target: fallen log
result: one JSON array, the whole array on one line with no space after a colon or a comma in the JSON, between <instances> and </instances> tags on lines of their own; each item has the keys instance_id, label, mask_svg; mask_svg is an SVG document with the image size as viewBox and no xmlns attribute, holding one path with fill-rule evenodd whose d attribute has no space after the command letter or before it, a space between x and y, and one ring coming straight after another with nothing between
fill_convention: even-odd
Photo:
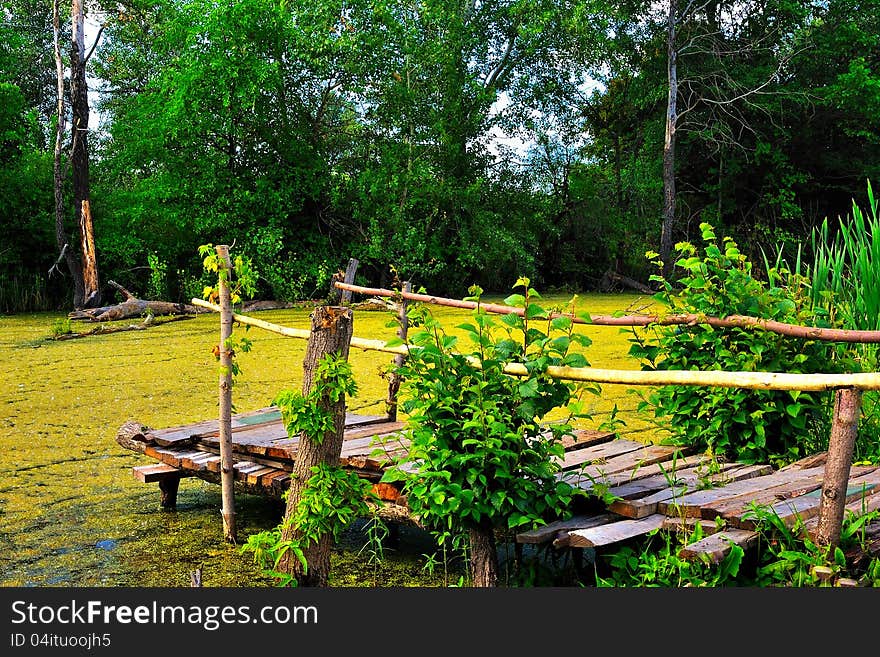
<instances>
[{"instance_id":1,"label":"fallen log","mask_svg":"<svg viewBox=\"0 0 880 657\"><path fill-rule=\"evenodd\" d=\"M95 335L99 335L136 330L145 330L151 327L174 321L187 320L192 319L192 315L185 315L171 316L159 321L148 315L140 324L130 324L126 326L99 326L83 332L71 332L58 335L53 338L55 340L68 340L86 337Z\"/></svg>"},{"instance_id":2,"label":"fallen log","mask_svg":"<svg viewBox=\"0 0 880 657\"><path fill-rule=\"evenodd\" d=\"M95 322L116 321L150 314L154 316L171 315L188 315L204 313L210 311L189 304L139 299L124 287L113 281L108 281L109 284L123 294L125 300L118 304L90 309L73 311L67 315L69 319Z\"/></svg>"}]
</instances>

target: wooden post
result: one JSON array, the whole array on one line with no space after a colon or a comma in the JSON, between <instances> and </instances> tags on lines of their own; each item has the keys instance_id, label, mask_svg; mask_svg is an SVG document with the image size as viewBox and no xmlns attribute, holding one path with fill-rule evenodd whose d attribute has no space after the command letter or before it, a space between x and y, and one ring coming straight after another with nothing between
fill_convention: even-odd
<instances>
[{"instance_id":1,"label":"wooden post","mask_svg":"<svg viewBox=\"0 0 880 657\"><path fill-rule=\"evenodd\" d=\"M236 542L235 502L234 497L234 465L232 453L231 415L232 411L232 354L226 343L232 334L233 317L229 282L232 275L232 266L227 245L218 245L215 250L220 260L219 285L220 331L219 353L220 357L219 392L219 434L221 465L222 514L225 539L230 542Z\"/></svg>"},{"instance_id":2,"label":"wooden post","mask_svg":"<svg viewBox=\"0 0 880 657\"><path fill-rule=\"evenodd\" d=\"M162 509L171 510L176 509L176 503L178 490L181 477L177 476L160 479L158 483L160 491L160 505Z\"/></svg>"},{"instance_id":3,"label":"wooden post","mask_svg":"<svg viewBox=\"0 0 880 657\"><path fill-rule=\"evenodd\" d=\"M345 276L343 282L349 284L353 284L359 263L358 259L351 258L346 269ZM340 305L347 306L351 303L352 292L349 290L343 290L340 297Z\"/></svg>"},{"instance_id":4,"label":"wooden post","mask_svg":"<svg viewBox=\"0 0 880 657\"><path fill-rule=\"evenodd\" d=\"M396 370L401 367L404 363L405 358L403 354L397 354L394 359L394 365L395 369L390 376L388 396L386 404L387 408L387 416L389 421L396 421L398 405L397 398L401 383L401 379ZM406 298L401 297L399 311L398 315L399 325L397 332L397 337L406 342L408 330L407 303ZM403 285L403 293L409 293L412 291L412 283L407 281Z\"/></svg>"},{"instance_id":5,"label":"wooden post","mask_svg":"<svg viewBox=\"0 0 880 657\"><path fill-rule=\"evenodd\" d=\"M307 481L312 475L311 469L321 463L337 467L342 448L346 414L346 401L344 395L334 402L327 394L321 394L318 403L319 407L333 416L333 427L322 436L311 436L301 433L292 472L282 532L282 541L301 540L304 534L292 521L301 500ZM314 385L318 362L326 355L334 353L348 359L353 328L353 312L349 307L316 307L311 316L311 332L307 342L302 392L303 396L308 396ZM325 534L316 541L302 546L307 568L289 549L281 558L276 566L277 571L291 575L296 579L298 586L313 587L327 586L330 570L331 534Z\"/></svg>"},{"instance_id":6,"label":"wooden post","mask_svg":"<svg viewBox=\"0 0 880 657\"><path fill-rule=\"evenodd\" d=\"M862 390L851 388L836 390L831 431L820 502L816 538L817 545L832 547L836 547L840 539L855 440L857 435Z\"/></svg>"}]
</instances>

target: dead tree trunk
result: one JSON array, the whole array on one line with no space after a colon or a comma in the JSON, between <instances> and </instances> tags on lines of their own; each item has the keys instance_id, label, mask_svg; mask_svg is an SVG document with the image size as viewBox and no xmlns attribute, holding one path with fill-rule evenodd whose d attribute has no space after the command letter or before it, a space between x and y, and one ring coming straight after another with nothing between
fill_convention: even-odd
<instances>
[{"instance_id":1,"label":"dead tree trunk","mask_svg":"<svg viewBox=\"0 0 880 657\"><path fill-rule=\"evenodd\" d=\"M220 331L219 354L220 365L219 388L219 425L222 510L224 537L228 542L236 543L236 530L234 488L234 464L232 450L232 433L231 426L232 404L232 352L228 341L232 334L233 317L231 300L230 281L232 270L228 245L217 245L216 252L220 261L219 289L220 317Z\"/></svg>"},{"instance_id":2,"label":"dead tree trunk","mask_svg":"<svg viewBox=\"0 0 880 657\"><path fill-rule=\"evenodd\" d=\"M84 17L82 0L72 0L72 41L70 65L72 125L71 154L72 175L75 217L80 230L81 261L83 288L82 305L76 307L91 308L101 305L101 296L97 264L95 256L94 235L90 204L89 159L88 144L89 116L88 91L86 79L86 60L84 37Z\"/></svg>"},{"instance_id":3,"label":"dead tree trunk","mask_svg":"<svg viewBox=\"0 0 880 657\"><path fill-rule=\"evenodd\" d=\"M667 280L671 277L673 266L672 258L673 232L676 210L675 154L676 136L678 83L676 38L677 0L668 0L667 37L667 60L668 90L663 157L663 179L664 201L659 254L663 264L662 273Z\"/></svg>"},{"instance_id":4,"label":"dead tree trunk","mask_svg":"<svg viewBox=\"0 0 880 657\"><path fill-rule=\"evenodd\" d=\"M839 544L846 502L854 446L857 435L861 403L861 391L857 389L836 390L831 432L820 501L816 541L818 545L834 548Z\"/></svg>"},{"instance_id":5,"label":"dead tree trunk","mask_svg":"<svg viewBox=\"0 0 880 657\"><path fill-rule=\"evenodd\" d=\"M303 533L292 521L296 514L307 481L312 475L311 468L321 464L336 466L341 452L346 412L346 401L343 394L336 403L322 393L318 402L321 409L333 415L333 429L323 436L301 435L290 483L282 534L282 541L299 541L303 539ZM317 365L326 354L337 354L347 360L353 331L353 312L349 308L326 306L316 308L311 315L311 333L308 340L304 362L302 394L308 396L315 384ZM316 541L302 546L307 567L288 550L278 564L278 571L295 577L299 586L316 587L327 586L330 570L331 535L325 534Z\"/></svg>"},{"instance_id":6,"label":"dead tree trunk","mask_svg":"<svg viewBox=\"0 0 880 657\"><path fill-rule=\"evenodd\" d=\"M60 0L53 0L53 41L56 70L57 97L56 122L53 169L53 185L55 208L55 230L56 242L59 253L55 266L49 271L50 275L57 269L63 259L66 265L74 286L73 306L80 309L83 305L84 291L82 269L69 240L65 226L65 209L63 189L65 176L62 164L62 146L66 128L64 69L60 46Z\"/></svg>"}]
</instances>

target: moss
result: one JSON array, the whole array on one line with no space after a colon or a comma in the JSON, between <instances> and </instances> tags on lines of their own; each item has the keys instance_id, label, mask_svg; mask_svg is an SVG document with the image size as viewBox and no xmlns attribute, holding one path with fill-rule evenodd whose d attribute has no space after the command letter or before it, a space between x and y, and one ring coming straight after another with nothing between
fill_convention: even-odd
<instances>
[{"instance_id":1,"label":"moss","mask_svg":"<svg viewBox=\"0 0 880 657\"><path fill-rule=\"evenodd\" d=\"M53 324L62 316L58 312L0 317L0 522L0 551L4 556L0 586L188 586L191 572L200 567L204 586L266 586L271 584L239 549L222 541L219 487L194 478L181 481L176 512L160 511L158 487L136 482L130 467L152 461L118 446L114 434L130 418L155 428L184 425L214 416L217 411L217 363L211 351L219 335L216 315L160 325L145 331L122 332L64 341L51 340ZM363 533L353 529L334 552L333 586L440 586L450 583L450 573L426 572L424 555L434 551L420 537L405 535L399 545L387 550L380 564L371 564ZM251 329L245 333L253 342L252 352L238 356L242 372L235 382L234 401L239 412L269 405L276 393L285 388L300 389L305 342ZM363 413L383 414L387 383L379 375L390 363L389 355L352 349L351 357L360 391L349 407ZM639 367L624 356L628 348L626 335L612 327L584 327L595 339L588 358L595 367ZM274 526L278 519L278 507L259 497L242 496L236 500L240 537ZM389 312L361 312L355 315L354 334L361 337L393 337ZM582 296L581 307L594 314L625 310L639 299L632 295ZM308 328L309 307L259 312L259 318L297 328ZM633 410L636 401L620 386L609 386L596 402L597 420L615 404ZM454 327L468 312L438 308L438 314Z\"/></svg>"}]
</instances>

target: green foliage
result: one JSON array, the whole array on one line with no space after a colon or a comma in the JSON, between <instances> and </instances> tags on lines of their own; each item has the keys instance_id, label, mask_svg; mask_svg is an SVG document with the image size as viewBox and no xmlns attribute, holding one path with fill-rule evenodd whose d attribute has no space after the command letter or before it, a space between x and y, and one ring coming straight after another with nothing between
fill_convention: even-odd
<instances>
[{"instance_id":1,"label":"green foliage","mask_svg":"<svg viewBox=\"0 0 880 657\"><path fill-rule=\"evenodd\" d=\"M461 534L470 528L492 527L502 531L530 529L544 522L548 516L564 516L581 491L555 478L563 451L561 440L572 432L571 419L586 416L580 396L599 393L597 386L579 386L549 377L546 369L552 365L587 366L582 350L591 343L587 337L574 332L570 314L555 316L539 304L540 297L525 277L515 283L522 293L509 296L505 303L522 309L522 315L512 312L496 320L478 305L469 321L456 326L467 334L463 341L447 333L439 321L426 311L420 329L410 337L409 356L398 372L403 378L406 394L403 407L408 416L409 453L401 459L415 468L410 472L393 466L386 471L383 481L402 481L410 507L427 527L448 537ZM564 421L544 424L548 415L559 408L569 413ZM521 363L527 373L518 377L505 373L506 365ZM470 299L479 302L482 290L472 286Z\"/></svg>"},{"instance_id":2,"label":"green foliage","mask_svg":"<svg viewBox=\"0 0 880 657\"><path fill-rule=\"evenodd\" d=\"M788 463L815 450L824 430L829 400L826 393L787 391L764 391L726 388L663 386L648 394L639 404L639 411L650 411L676 442L714 451L717 455L745 462ZM811 306L807 280L782 268L771 273L771 284L766 284L753 275L752 265L729 236L719 241L710 224L701 224L704 247L701 255L692 243L677 243L680 292L661 276L653 277L663 288L654 297L669 313L721 317L743 315L803 325L827 325L827 318ZM766 371L803 373L837 371L831 343L789 338L757 328L716 329L698 322L682 326L654 326L646 333L634 333L630 355L640 359L643 370L689 370Z\"/></svg>"},{"instance_id":3,"label":"green foliage","mask_svg":"<svg viewBox=\"0 0 880 657\"><path fill-rule=\"evenodd\" d=\"M702 530L698 524L693 531L682 540L673 532L655 530L649 534L637 550L629 545L601 557L611 570L605 577L596 574L597 587L654 587L709 586L713 587L735 585L739 575L744 553L740 546L732 545L730 551L719 564L711 564L698 560L683 559L677 555L681 548L702 538Z\"/></svg>"},{"instance_id":4,"label":"green foliage","mask_svg":"<svg viewBox=\"0 0 880 657\"><path fill-rule=\"evenodd\" d=\"M370 482L343 468L321 464L311 469L312 474L305 485L300 502L295 511L274 528L250 535L241 548L242 553L252 553L254 561L266 575L275 578L277 586L297 586L297 580L289 574L278 570L279 561L290 551L301 563L305 572L309 568L303 550L327 534L336 542L341 532L356 518L370 515L371 511L367 500L377 500L371 489ZM282 536L284 529L293 526L301 532L295 540L284 540Z\"/></svg>"},{"instance_id":5,"label":"green foliage","mask_svg":"<svg viewBox=\"0 0 880 657\"><path fill-rule=\"evenodd\" d=\"M56 338L61 337L59 336L70 334L72 331L70 318L57 318L53 323L51 329L51 335Z\"/></svg>"},{"instance_id":6,"label":"green foliage","mask_svg":"<svg viewBox=\"0 0 880 657\"><path fill-rule=\"evenodd\" d=\"M323 398L335 402L347 396L355 396L357 392L357 385L354 379L350 363L339 354L327 354L318 362L315 373L315 382L307 395L291 390L285 390L277 394L272 403L279 407L285 427L289 435L293 436L303 432L319 445L327 434L333 432L335 428L333 415L321 407L317 402Z\"/></svg>"},{"instance_id":7,"label":"green foliage","mask_svg":"<svg viewBox=\"0 0 880 657\"><path fill-rule=\"evenodd\" d=\"M312 476L307 480L297 507L277 527L250 536L242 548L242 552L251 552L255 561L266 574L276 578L279 586L295 586L297 582L292 576L277 570L279 561L289 550L301 563L305 572L309 568L303 550L328 534L335 543L343 530L356 518L372 515L370 503L380 503L369 481L346 469L322 463L311 469ZM328 433L335 430L334 417L322 408L319 402L329 400L335 402L358 393L350 365L341 355L328 353L317 364L314 383L307 396L288 390L280 392L272 402L280 408L284 425L289 436L304 434L320 445ZM374 516L370 537L374 547L374 559L381 559L381 552L375 552L375 542L380 540L381 522ZM283 531L291 526L297 529L297 538L283 541ZM288 491L283 497L287 501Z\"/></svg>"},{"instance_id":8,"label":"green foliage","mask_svg":"<svg viewBox=\"0 0 880 657\"><path fill-rule=\"evenodd\" d=\"M759 549L760 560L755 577L755 584L759 586L831 586L836 578L845 577L860 580L866 585L880 586L880 581L878 577L880 557L863 558L870 554L864 539L866 527L871 523L880 520L880 512L876 511L857 514L848 511L843 519L840 542L833 550L817 544L806 529L802 520L798 517L793 526L788 526L775 512L764 506L752 505L748 514L754 521L761 538ZM819 578L816 567L828 568L832 577ZM845 556L850 552L859 556L859 564Z\"/></svg>"}]
</instances>

